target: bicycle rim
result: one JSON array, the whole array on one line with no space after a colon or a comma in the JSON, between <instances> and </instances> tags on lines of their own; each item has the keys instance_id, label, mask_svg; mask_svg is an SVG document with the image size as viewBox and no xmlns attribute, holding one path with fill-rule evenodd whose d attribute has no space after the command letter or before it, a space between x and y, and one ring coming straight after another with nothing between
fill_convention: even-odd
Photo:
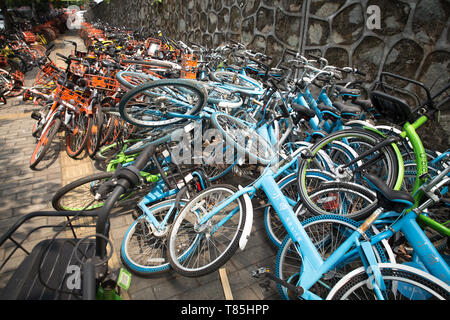
<instances>
[{"instance_id":1,"label":"bicycle rim","mask_svg":"<svg viewBox=\"0 0 450 320\"><path fill-rule=\"evenodd\" d=\"M128 92L122 99L119 105L119 110L121 115L124 120L134 125L143 127L164 126L186 120L182 117L197 114L206 102L207 94L205 88L199 86L194 82L186 80L157 80L150 83L139 86Z\"/></svg>"},{"instance_id":2,"label":"bicycle rim","mask_svg":"<svg viewBox=\"0 0 450 320\"><path fill-rule=\"evenodd\" d=\"M184 276L192 277L196 277L208 274L215 271L227 261L228 261L237 249L240 235L241 236L246 213L245 205L242 199L237 199L215 215L204 224L199 225L200 219L212 208L237 191L234 187L226 185L218 185L207 189L188 203L179 214L173 225L169 235L168 258L173 269Z\"/></svg>"}]
</instances>

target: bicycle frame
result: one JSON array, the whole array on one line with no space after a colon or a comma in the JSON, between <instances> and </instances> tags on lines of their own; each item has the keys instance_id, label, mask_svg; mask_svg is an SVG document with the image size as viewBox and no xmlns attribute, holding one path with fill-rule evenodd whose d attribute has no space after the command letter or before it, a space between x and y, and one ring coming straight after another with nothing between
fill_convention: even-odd
<instances>
[{"instance_id":1,"label":"bicycle frame","mask_svg":"<svg viewBox=\"0 0 450 320\"><path fill-rule=\"evenodd\" d=\"M414 251L412 264L420 269L424 269L435 276L439 278L448 284L450 283L450 269L448 265L436 249L430 240L426 235L417 222L417 213L422 211L419 207L418 210L414 210L404 214L404 216L396 221L386 230L372 237L370 241L372 245L377 243L392 236L398 232L402 232L405 236ZM426 207L425 203L422 207Z\"/></svg>"}]
</instances>

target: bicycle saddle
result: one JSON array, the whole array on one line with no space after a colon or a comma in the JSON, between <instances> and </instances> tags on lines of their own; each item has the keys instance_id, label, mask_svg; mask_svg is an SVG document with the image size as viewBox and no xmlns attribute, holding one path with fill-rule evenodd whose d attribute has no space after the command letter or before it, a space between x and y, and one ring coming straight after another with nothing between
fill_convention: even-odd
<instances>
[{"instance_id":1,"label":"bicycle saddle","mask_svg":"<svg viewBox=\"0 0 450 320\"><path fill-rule=\"evenodd\" d=\"M242 67L237 65L230 65L226 67L228 68L226 69L231 69L231 71L241 71L242 69Z\"/></svg>"},{"instance_id":2,"label":"bicycle saddle","mask_svg":"<svg viewBox=\"0 0 450 320\"><path fill-rule=\"evenodd\" d=\"M323 117L325 120L329 119L333 120L334 119L339 119L340 117L339 110L334 107L323 104L318 104L317 106L319 110L323 113Z\"/></svg>"},{"instance_id":3,"label":"bicycle saddle","mask_svg":"<svg viewBox=\"0 0 450 320\"><path fill-rule=\"evenodd\" d=\"M315 116L315 112L312 110L306 107L299 104L295 104L295 103L291 105L292 109L302 118L306 120L309 120Z\"/></svg>"},{"instance_id":4,"label":"bicycle saddle","mask_svg":"<svg viewBox=\"0 0 450 320\"><path fill-rule=\"evenodd\" d=\"M353 100L352 103L357 105L361 107L366 111L370 110L372 107L372 102L369 100L363 100L355 99L357 100Z\"/></svg>"},{"instance_id":5,"label":"bicycle saddle","mask_svg":"<svg viewBox=\"0 0 450 320\"><path fill-rule=\"evenodd\" d=\"M353 89L347 88L343 86L337 85L335 85L335 89L341 94L356 95L360 95L360 90L358 89Z\"/></svg>"},{"instance_id":6,"label":"bicycle saddle","mask_svg":"<svg viewBox=\"0 0 450 320\"><path fill-rule=\"evenodd\" d=\"M377 176L369 173L364 173L363 177L368 183L371 188L376 191L378 200L380 204L380 206L387 210L392 210L398 212L402 212L403 210L411 208L414 204L414 198L407 192L394 190L390 188Z\"/></svg>"},{"instance_id":7,"label":"bicycle saddle","mask_svg":"<svg viewBox=\"0 0 450 320\"><path fill-rule=\"evenodd\" d=\"M351 105L347 105L343 103L339 102L333 102L333 106L341 112L341 116L344 118L348 117L357 116L362 112L361 107L357 106L358 105L353 106Z\"/></svg>"},{"instance_id":8,"label":"bicycle saddle","mask_svg":"<svg viewBox=\"0 0 450 320\"><path fill-rule=\"evenodd\" d=\"M406 101L402 99L385 93L380 91L374 91L370 92L370 99L374 107L383 118L396 124L401 125L412 118L413 115L411 111L409 106Z\"/></svg>"}]
</instances>

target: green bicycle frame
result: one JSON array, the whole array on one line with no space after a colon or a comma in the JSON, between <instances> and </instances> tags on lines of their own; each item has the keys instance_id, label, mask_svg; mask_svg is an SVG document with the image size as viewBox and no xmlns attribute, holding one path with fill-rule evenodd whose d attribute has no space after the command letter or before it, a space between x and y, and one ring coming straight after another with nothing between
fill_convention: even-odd
<instances>
[{"instance_id":1,"label":"green bicycle frame","mask_svg":"<svg viewBox=\"0 0 450 320\"><path fill-rule=\"evenodd\" d=\"M415 201L414 205L410 210L418 207L423 195L423 191L419 188L427 182L428 165L428 161L423 143L415 130L428 121L427 116L421 116L412 124L406 122L400 135L403 139L407 137L412 145L415 156L416 168L416 177L414 187L412 193ZM417 217L418 223L422 226L427 226L445 236L450 236L450 229L423 214L419 214Z\"/></svg>"},{"instance_id":2,"label":"green bicycle frame","mask_svg":"<svg viewBox=\"0 0 450 320\"><path fill-rule=\"evenodd\" d=\"M412 124L406 122L400 135L403 139L407 137L412 145L415 156L415 161L417 166L416 173L416 177L414 187L412 192L414 196L415 202L413 208L416 208L423 195L421 191L417 192L421 185L425 183L427 179L428 167L428 162L424 146L419 136L415 130L426 123L428 119L426 116L421 116Z\"/></svg>"}]
</instances>

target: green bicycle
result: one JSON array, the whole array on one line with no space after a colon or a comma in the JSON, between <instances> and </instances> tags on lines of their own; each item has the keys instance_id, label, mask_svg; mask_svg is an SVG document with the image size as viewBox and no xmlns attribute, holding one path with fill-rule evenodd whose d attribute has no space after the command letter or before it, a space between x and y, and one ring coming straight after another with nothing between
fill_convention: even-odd
<instances>
[{"instance_id":1,"label":"green bicycle","mask_svg":"<svg viewBox=\"0 0 450 320\"><path fill-rule=\"evenodd\" d=\"M356 190L367 189L361 173L365 171L376 175L393 190L401 190L405 177L404 160L397 144L406 142L412 146L415 165L415 178L412 190L415 202L413 209L420 204L424 192L421 188L425 183L429 175L427 154L422 142L416 130L426 123L428 119L438 112L440 107L449 102L450 97L443 98L437 105L433 102L450 88L450 83L432 97L429 89L419 82L393 74L384 72L370 96L374 106L383 118L398 125L402 125L403 131L397 135L386 135L372 128L354 129L347 129L332 133L304 151L299 161L298 172L298 190L301 203L314 215L332 214L331 209L330 199L338 199L345 195L338 189L345 190L352 189ZM412 110L404 100L387 93L387 90L405 92L383 81L385 77L390 77L416 85L425 90L427 99ZM362 220L372 213L378 205L376 201L365 203L366 207L357 209L355 216L351 211L340 210L340 214L344 214L348 217L357 220ZM326 181L317 186L316 182L315 188L311 188L310 177L307 172L321 170L334 177L332 182ZM418 218L420 222L435 229L445 236L450 235L448 227L422 214ZM327 185L334 188L332 193L321 192L322 198L313 197L315 191L320 186L323 190Z\"/></svg>"}]
</instances>

